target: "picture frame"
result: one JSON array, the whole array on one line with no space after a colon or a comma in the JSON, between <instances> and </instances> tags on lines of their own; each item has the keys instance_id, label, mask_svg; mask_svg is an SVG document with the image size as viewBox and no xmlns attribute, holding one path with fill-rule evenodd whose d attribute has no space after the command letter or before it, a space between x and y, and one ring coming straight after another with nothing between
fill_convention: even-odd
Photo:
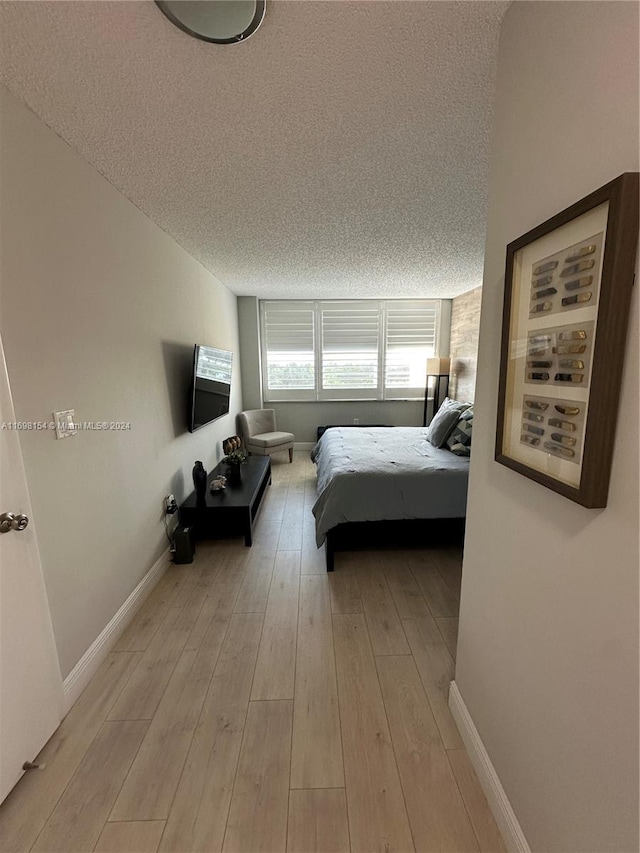
<instances>
[{"instance_id":1,"label":"picture frame","mask_svg":"<svg viewBox=\"0 0 640 853\"><path fill-rule=\"evenodd\" d=\"M639 174L626 172L507 245L495 456L496 461L587 508L604 508L607 503L639 231Z\"/></svg>"}]
</instances>

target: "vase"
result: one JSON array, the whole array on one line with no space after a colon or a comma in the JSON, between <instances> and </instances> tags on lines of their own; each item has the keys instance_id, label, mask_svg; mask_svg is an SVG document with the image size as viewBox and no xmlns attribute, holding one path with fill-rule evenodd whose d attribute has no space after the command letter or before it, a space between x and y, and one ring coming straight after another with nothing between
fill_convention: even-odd
<instances>
[{"instance_id":1,"label":"vase","mask_svg":"<svg viewBox=\"0 0 640 853\"><path fill-rule=\"evenodd\" d=\"M194 465L192 473L193 481L196 493L197 501L201 502L205 501L207 480L207 472L201 461L196 461Z\"/></svg>"},{"instance_id":2,"label":"vase","mask_svg":"<svg viewBox=\"0 0 640 853\"><path fill-rule=\"evenodd\" d=\"M227 465L227 478L229 483L234 484L239 484L241 481L241 465Z\"/></svg>"}]
</instances>

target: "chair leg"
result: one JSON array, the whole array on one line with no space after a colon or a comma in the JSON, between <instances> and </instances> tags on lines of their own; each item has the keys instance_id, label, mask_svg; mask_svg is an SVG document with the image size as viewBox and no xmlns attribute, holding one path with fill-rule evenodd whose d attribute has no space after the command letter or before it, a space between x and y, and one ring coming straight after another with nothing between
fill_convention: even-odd
<instances>
[{"instance_id":1,"label":"chair leg","mask_svg":"<svg viewBox=\"0 0 640 853\"><path fill-rule=\"evenodd\" d=\"M293 448L289 448L288 452L289 454L289 462L292 463L293 459Z\"/></svg>"}]
</instances>

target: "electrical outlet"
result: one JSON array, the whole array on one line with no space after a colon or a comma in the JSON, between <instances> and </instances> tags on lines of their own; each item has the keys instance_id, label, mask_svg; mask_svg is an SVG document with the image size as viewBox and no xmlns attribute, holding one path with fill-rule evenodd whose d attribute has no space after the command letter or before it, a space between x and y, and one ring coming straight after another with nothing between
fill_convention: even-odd
<instances>
[{"instance_id":1,"label":"electrical outlet","mask_svg":"<svg viewBox=\"0 0 640 853\"><path fill-rule=\"evenodd\" d=\"M173 494L171 494L165 497L165 513L171 515L178 511L178 507Z\"/></svg>"},{"instance_id":2,"label":"electrical outlet","mask_svg":"<svg viewBox=\"0 0 640 853\"><path fill-rule=\"evenodd\" d=\"M55 425L56 439L61 439L73 436L77 434L76 427L74 421L75 413L75 409L71 409L58 412L54 412L53 415Z\"/></svg>"},{"instance_id":3,"label":"electrical outlet","mask_svg":"<svg viewBox=\"0 0 640 853\"><path fill-rule=\"evenodd\" d=\"M353 425L359 425L359 418L353 418Z\"/></svg>"}]
</instances>

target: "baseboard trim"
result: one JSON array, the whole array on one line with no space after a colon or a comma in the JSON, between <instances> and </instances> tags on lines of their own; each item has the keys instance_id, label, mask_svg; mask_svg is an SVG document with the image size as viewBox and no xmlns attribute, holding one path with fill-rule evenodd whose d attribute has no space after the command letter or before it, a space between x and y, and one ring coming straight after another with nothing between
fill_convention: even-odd
<instances>
[{"instance_id":1,"label":"baseboard trim","mask_svg":"<svg viewBox=\"0 0 640 853\"><path fill-rule=\"evenodd\" d=\"M449 706L490 807L510 853L531 853L531 850L507 796L455 681L450 683Z\"/></svg>"},{"instance_id":2,"label":"baseboard trim","mask_svg":"<svg viewBox=\"0 0 640 853\"><path fill-rule=\"evenodd\" d=\"M169 565L171 552L167 549L158 559L131 593L104 629L87 650L63 682L63 712L65 716L76 701L113 647L122 633Z\"/></svg>"},{"instance_id":3,"label":"baseboard trim","mask_svg":"<svg viewBox=\"0 0 640 853\"><path fill-rule=\"evenodd\" d=\"M312 450L315 445L315 442L294 442L294 450Z\"/></svg>"}]
</instances>

